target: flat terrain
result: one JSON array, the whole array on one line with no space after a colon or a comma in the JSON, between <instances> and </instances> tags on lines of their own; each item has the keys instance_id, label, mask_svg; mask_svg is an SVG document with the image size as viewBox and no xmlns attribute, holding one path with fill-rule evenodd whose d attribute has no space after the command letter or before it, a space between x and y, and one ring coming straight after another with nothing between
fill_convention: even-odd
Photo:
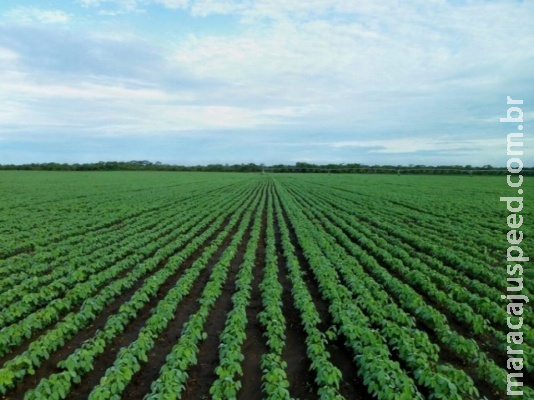
<instances>
[{"instance_id":1,"label":"flat terrain","mask_svg":"<svg viewBox=\"0 0 534 400\"><path fill-rule=\"evenodd\" d=\"M517 196L502 177L291 174L248 174L148 172L9 172L0 173L0 395L7 399L270 399L477 399L504 399L506 388L506 303L500 296L506 292L507 209L498 197ZM525 343L513 347L524 351L524 399L534 399L534 344L533 285L526 281L522 293L532 299L523 314ZM534 179L525 178L523 185L525 200L522 250L534 258L533 224L534 218Z\"/></svg>"}]
</instances>

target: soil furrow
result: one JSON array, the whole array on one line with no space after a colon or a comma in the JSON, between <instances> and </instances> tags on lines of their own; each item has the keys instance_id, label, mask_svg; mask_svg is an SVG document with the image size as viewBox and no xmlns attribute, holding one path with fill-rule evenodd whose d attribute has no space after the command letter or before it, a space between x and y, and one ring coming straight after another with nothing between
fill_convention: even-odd
<instances>
[{"instance_id":1,"label":"soil furrow","mask_svg":"<svg viewBox=\"0 0 534 400\"><path fill-rule=\"evenodd\" d=\"M411 288L424 298L425 303L429 305L445 316L448 322L449 327L463 337L473 339L480 349L486 352L488 358L494 361L498 365L502 367L506 366L507 358L505 354L496 351L498 342L494 335L490 334L483 335L479 334L475 335L472 331L470 325L453 314L448 308L443 305L438 303L425 292L423 292L416 288ZM405 277L398 272L390 270L381 259L373 254L369 253L372 256L376 258L377 262L385 268L389 272L391 276L410 287L405 281ZM351 233L342 228L340 228L347 237L357 245L359 245ZM527 377L524 381L528 384L534 384L534 379ZM322 214L332 223L335 223L327 214ZM475 375L470 375L473 379L477 378L476 369L473 369ZM432 332L428 329L424 329L428 335ZM336 242L345 248L343 244L336 239ZM367 266L363 265L365 270L369 270ZM400 304L396 303L401 309L402 307ZM320 225L326 230L323 224ZM432 336L437 340L436 336ZM435 342L439 344L439 340Z\"/></svg>"},{"instance_id":2,"label":"soil furrow","mask_svg":"<svg viewBox=\"0 0 534 400\"><path fill-rule=\"evenodd\" d=\"M2 357L0 357L0 365L22 353L27 349L29 345L52 328L50 325L41 329L35 330L29 338L22 341L22 343L12 348L9 353ZM84 302L80 302L69 310L59 310L59 319L55 322L60 322L67 314L79 312ZM122 262L133 255L135 252L134 248L126 253L119 259L115 260L113 264L102 270L101 273L112 268L117 264ZM129 267L118 273L113 279L115 281L122 279L132 272ZM156 249L143 259L136 263L144 262L152 258L157 253ZM91 297L93 297L111 283L108 281L101 284L98 291ZM171 234L170 229L162 229L160 238ZM116 302L115 300L109 307L114 307ZM176 253L185 247L185 245L175 252ZM161 265L156 269L158 270L164 265ZM40 310L34 310L32 313L38 312ZM83 280L82 284L88 282ZM133 293L132 289L127 291ZM117 309L121 306L118 304Z\"/></svg>"},{"instance_id":3,"label":"soil furrow","mask_svg":"<svg viewBox=\"0 0 534 400\"><path fill-rule=\"evenodd\" d=\"M422 296L426 303L434 308L445 316L451 329L466 338L470 338L476 342L480 349L486 352L488 359L492 359L498 366L505 367L507 359L506 355L495 351L498 342L493 335L485 335L482 340L481 335L473 335L470 328L465 322L461 321L448 310L445 306L438 304L427 294L414 289L418 293ZM456 368L464 370L473 380L481 395L485 396L490 399L500 396L491 389L488 384L478 377L478 372L476 367L466 363L448 349L440 345L440 363L449 363ZM427 333L432 342L439 345L440 342L434 332L425 326L421 321L417 320L417 329L421 330ZM395 271L391 271L378 257L377 262L383 266L395 278L409 286L405 281L405 278ZM358 246L358 242L351 233L340 227L344 234ZM534 379L526 376L524 380L526 384L533 385ZM404 362L398 358L396 352L393 352L395 361L397 361L404 366ZM334 224L336 223L331 217L323 213L324 217ZM321 228L327 233L328 230L323 223L319 221ZM339 245L345 248L344 244L335 238L334 238ZM394 297L392 297L399 307L402 308ZM369 270L367 266L363 265L365 270Z\"/></svg>"},{"instance_id":4,"label":"soil furrow","mask_svg":"<svg viewBox=\"0 0 534 400\"><path fill-rule=\"evenodd\" d=\"M243 368L242 387L238 395L238 399L245 400L261 398L262 373L261 364L261 359L262 355L267 353L268 349L266 342L263 336L263 329L260 322L257 318L263 307L261 292L259 286L263 278L264 272L266 245L266 208L264 208L262 217L261 228L255 263L253 271L254 278L252 283L252 287L250 303L247 309L247 319L246 338L242 349L244 357L242 368Z\"/></svg>"},{"instance_id":5,"label":"soil furrow","mask_svg":"<svg viewBox=\"0 0 534 400\"><path fill-rule=\"evenodd\" d=\"M237 278L237 274L243 262L247 246L251 236L251 230L253 223L253 218L251 218L244 236L231 263L226 280L221 293L209 315L204 328L208 338L199 344L199 351L197 355L198 363L189 369L189 377L186 384L186 388L181 398L185 400L196 400L210 397L209 391L212 384L217 378L215 370L219 363L219 358L218 347L220 343L220 335L224 329L225 323L227 318L227 314L232 308L232 296L235 291L235 282Z\"/></svg>"},{"instance_id":6,"label":"soil furrow","mask_svg":"<svg viewBox=\"0 0 534 400\"><path fill-rule=\"evenodd\" d=\"M66 358L86 341L94 336L98 330L103 329L107 321L108 317L114 314L118 311L122 304L129 300L132 295L142 286L148 277L145 276L134 283L132 287L119 295L110 305L106 307L105 311L98 315L94 322L71 339L59 350L51 354L50 358L42 363L33 376L28 376L17 384L13 392L13 396L22 396L24 392L36 386L41 379L61 370L56 366L58 362ZM160 288L156 296L149 301L139 312L135 320L130 323L127 328L128 332L133 332L137 333L144 322L148 317L151 310L157 303L161 297L165 295L174 285L184 272L187 266L191 264L201 253L203 249L199 249L187 259L182 267L171 276L166 281ZM151 272L151 276L166 266L170 257L178 253L189 244L189 242L184 244L174 251L173 255L161 261L155 270ZM213 240L224 227L230 218L229 216L213 235L206 242ZM119 343L111 343L111 350L115 351ZM126 334L117 339L123 338Z\"/></svg>"},{"instance_id":7,"label":"soil furrow","mask_svg":"<svg viewBox=\"0 0 534 400\"><path fill-rule=\"evenodd\" d=\"M142 390L141 386L147 386L147 392L151 382L156 379L161 366L154 365L153 360L159 360L163 366L166 356L180 335L181 328L192 312L198 308L196 301L209 278L211 270L215 264L223 249L227 247L233 234L238 230L235 226L223 242L220 249L214 254L186 297L180 304L176 318L169 322L168 326L158 339L156 344L148 354L149 362L141 365L141 370L133 376L130 384L126 388L124 394ZM157 296L148 303L139 313L135 320L128 326L123 335L119 336L108 346L109 350L95 359L95 368L88 374L84 378L79 386L72 389L68 399L72 400L87 397L93 388L97 385L107 369L113 365L119 350L136 340L139 332L145 324L153 309L175 284L182 274L188 269L204 250L204 245L193 254L187 258L179 270L165 282L158 292ZM225 228L223 223L219 230ZM131 386L139 388L132 390ZM130 397L122 397L126 399Z\"/></svg>"},{"instance_id":8,"label":"soil furrow","mask_svg":"<svg viewBox=\"0 0 534 400\"><path fill-rule=\"evenodd\" d=\"M331 355L330 360L334 366L338 368L342 374L342 380L339 391L345 398L356 400L368 398L368 391L362 380L357 377L357 367L351 356L352 352L344 345L344 338L339 336L334 340L328 340L327 345L327 350ZM282 214L289 231L290 239L295 250L295 253L304 272L304 278L318 312L321 319L321 323L318 327L323 333L333 325L332 317L329 311L328 304L321 296L318 285L315 279L310 266L304 255L303 250L299 243L293 228L290 223L286 210L282 206ZM278 231L277 236L280 236Z\"/></svg>"},{"instance_id":9,"label":"soil furrow","mask_svg":"<svg viewBox=\"0 0 534 400\"><path fill-rule=\"evenodd\" d=\"M285 259L281 245L280 238L280 233L276 226L275 231L275 245L277 250L278 262L278 275L280 283L283 287L282 300L282 311L286 321L286 340L282 356L287 365L287 375L290 385L289 390L292 397L300 399L317 399L317 386L314 380L314 373L310 370L311 362L307 355L306 337L299 311L295 308L291 291L291 284L286 274Z\"/></svg>"}]
</instances>

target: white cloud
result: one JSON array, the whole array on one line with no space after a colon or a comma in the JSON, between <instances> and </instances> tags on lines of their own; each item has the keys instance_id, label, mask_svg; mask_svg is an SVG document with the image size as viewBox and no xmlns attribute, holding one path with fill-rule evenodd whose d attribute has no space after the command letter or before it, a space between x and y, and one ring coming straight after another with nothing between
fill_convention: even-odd
<instances>
[{"instance_id":1,"label":"white cloud","mask_svg":"<svg viewBox=\"0 0 534 400\"><path fill-rule=\"evenodd\" d=\"M297 118L320 111L320 106L298 107L281 106L277 107L261 107L233 106L221 104L198 104L197 95L191 91L167 91L160 89L142 87L140 82L131 81L121 85L113 79L103 78L93 81L65 83L38 81L28 74L13 74L7 79L0 81L0 101L8 107L0 115L0 124L5 126L9 125L24 130L32 128L36 131L50 127L71 129L75 127L78 132L91 132L98 135L115 136L135 134L154 134L233 129L238 130L287 125ZM31 99L31 104L27 104L26 99ZM57 108L61 108L61 113L57 113ZM13 135L13 131L5 133Z\"/></svg>"},{"instance_id":2,"label":"white cloud","mask_svg":"<svg viewBox=\"0 0 534 400\"><path fill-rule=\"evenodd\" d=\"M189 0L79 0L79 3L84 7L100 7L106 5L112 5L122 12L138 12L144 10L145 5L155 4L160 5L168 9L174 10L187 8L190 2ZM102 15L115 15L119 13L115 10L103 10L99 12Z\"/></svg>"},{"instance_id":3,"label":"white cloud","mask_svg":"<svg viewBox=\"0 0 534 400\"><path fill-rule=\"evenodd\" d=\"M429 157L431 152L458 154L478 152L481 160L488 154L497 160L503 146L494 140L505 127L497 122L506 110L505 96L517 94L528 101L534 78L528 67L534 57L534 49L530 44L534 29L530 21L534 13L534 3L472 0L461 2L438 0L388 1L298 0L78 0L79 5L95 8L83 18L92 33L71 30L63 37L56 27L38 27L39 31L15 31L11 40L0 40L0 101L9 102L10 111L0 112L0 121L38 131L38 126L65 126L67 131L111 135L199 132L250 130L252 137L274 131L305 138L295 149L295 157L311 149L326 156L348 154L354 149L378 157L396 154L407 159L416 153ZM29 8L11 10L11 20L43 21ZM153 27L164 9L180 11L180 24L165 16L157 28ZM135 18L119 19L112 24L98 15L114 15L137 11ZM51 39L36 46L36 33L49 33ZM208 18L217 15L232 15L228 18Z\"/></svg>"},{"instance_id":4,"label":"white cloud","mask_svg":"<svg viewBox=\"0 0 534 400\"><path fill-rule=\"evenodd\" d=\"M142 11L142 6L145 1L139 0L78 0L79 3L84 7L88 8L93 7L97 7L97 8L109 5L116 7L115 9L108 9L100 10L99 13L101 15L108 16L112 16L121 14L127 12L131 12L133 13Z\"/></svg>"},{"instance_id":5,"label":"white cloud","mask_svg":"<svg viewBox=\"0 0 534 400\"><path fill-rule=\"evenodd\" d=\"M35 22L47 24L63 24L69 22L73 16L61 10L46 10L33 7L16 7L4 13L4 17L9 20L19 23L31 23Z\"/></svg>"},{"instance_id":6,"label":"white cloud","mask_svg":"<svg viewBox=\"0 0 534 400\"><path fill-rule=\"evenodd\" d=\"M181 9L186 8L189 4L189 0L154 0L154 3L163 5L165 7L169 9Z\"/></svg>"},{"instance_id":7,"label":"white cloud","mask_svg":"<svg viewBox=\"0 0 534 400\"><path fill-rule=\"evenodd\" d=\"M17 82L9 81L2 81L0 84L0 90L4 93L10 93L14 97L18 97L22 98L30 96L35 99L40 98L45 99L64 98L94 100L94 101L106 99L126 100L159 101L165 101L170 97L161 91L148 89L131 89L119 86L107 86L91 83L82 83L78 85L72 86L57 84L39 84L35 82L27 81L21 81Z\"/></svg>"},{"instance_id":8,"label":"white cloud","mask_svg":"<svg viewBox=\"0 0 534 400\"><path fill-rule=\"evenodd\" d=\"M371 88L375 91L387 88L396 91L405 89L433 91L443 80L446 87L452 84L466 85L491 84L495 78L483 72L476 83L472 76L462 77L463 73L512 59L529 59L533 52L528 50L528 39L534 35L534 30L524 16L534 12L532 6L525 5L514 8L504 4L494 5L477 4L458 11L454 7L444 5L418 13L417 5L407 6L392 1L382 6L370 1L356 7L341 1L331 4L322 1L306 2L266 0L252 3L250 9L240 9L242 2L231 2L224 6L246 17L254 16L290 14L290 18L280 19L268 24L257 23L238 36L192 35L187 42L178 44L175 60L200 76L219 77L242 83L270 79L278 80L285 75L286 84L297 75L304 80L320 75L327 80L341 82L344 88ZM219 10L218 2L196 2L192 7L202 7L202 13ZM522 46L510 46L507 32L511 24L517 26L513 43L521 42ZM327 14L330 9L347 12L340 22ZM499 19L490 29L487 25L488 17L499 13ZM298 18L299 13L313 16L302 19Z\"/></svg>"},{"instance_id":9,"label":"white cloud","mask_svg":"<svg viewBox=\"0 0 534 400\"><path fill-rule=\"evenodd\" d=\"M465 154L474 152L481 153L502 150L506 142L506 137L499 139L467 139L463 136L456 139L450 138L414 137L409 137L395 138L376 140L362 140L340 141L317 143L313 143L312 146L316 146L336 148L369 148L371 153L383 153L388 154L409 153L413 153L425 151L430 152L448 152L457 153L461 152Z\"/></svg>"},{"instance_id":10,"label":"white cloud","mask_svg":"<svg viewBox=\"0 0 534 400\"><path fill-rule=\"evenodd\" d=\"M98 6L106 0L78 0L78 1L82 6L87 7L94 6Z\"/></svg>"},{"instance_id":11,"label":"white cloud","mask_svg":"<svg viewBox=\"0 0 534 400\"><path fill-rule=\"evenodd\" d=\"M17 53L10 49L4 47L0 47L0 65L3 63L11 63L18 60L20 56Z\"/></svg>"},{"instance_id":12,"label":"white cloud","mask_svg":"<svg viewBox=\"0 0 534 400\"><path fill-rule=\"evenodd\" d=\"M241 13L251 6L251 4L247 4L247 2L238 2L231 0L196 0L190 5L191 13L195 16L206 16L214 14L230 14Z\"/></svg>"}]
</instances>

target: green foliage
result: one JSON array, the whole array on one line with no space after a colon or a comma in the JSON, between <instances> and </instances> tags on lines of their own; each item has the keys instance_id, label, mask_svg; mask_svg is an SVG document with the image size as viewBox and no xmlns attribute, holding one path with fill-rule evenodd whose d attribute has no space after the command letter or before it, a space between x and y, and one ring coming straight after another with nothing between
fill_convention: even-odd
<instances>
[{"instance_id":1,"label":"green foliage","mask_svg":"<svg viewBox=\"0 0 534 400\"><path fill-rule=\"evenodd\" d=\"M88 329L120 296L122 304L111 313L98 330L56 365L57 369L24 395L24 399L65 399L95 366L95 360L142 315L148 315L130 342L118 350L117 357L90 394L90 400L119 399L140 370L150 363L150 354L202 274L209 268L209 277L196 304L145 399L179 399L187 388L192 366L198 364L199 349L208 337L209 324L228 278L233 291L223 331L208 338L218 341L218 363L209 393L213 399L238 398L243 384L246 334L253 286L258 283L262 309L256 314L268 350L261 356L262 398L289 400L295 383L288 376L284 357L287 329L281 273L287 276L291 300L304 333L303 340L318 399L341 399L347 378L355 378L365 385L370 399L478 399L489 390L501 399L506 391L506 369L496 362L495 352L506 353L506 302L500 299L508 276L502 262L506 249L506 215L498 201L503 181L490 178L322 175L192 174L135 173L83 174L47 173L37 176L3 171L0 184L11 192L0 195L2 216L0 260L0 356L6 360L0 368L0 395L9 399L14 387L44 366L50 369L50 359L83 330ZM524 307L524 343L513 347L524 351L524 374L532 373L534 362L534 317L530 304ZM340 345L353 361L354 376L343 376L329 349ZM525 224L523 246L526 255L534 251L533 229ZM312 295L312 284L317 289L329 315L327 327ZM532 199L532 184L528 177L524 179L525 199ZM525 206L524 219L534 219L534 212ZM524 386L525 398L534 398L531 387ZM532 299L531 287L527 284L521 291ZM455 361L444 363L443 351ZM236 254L243 255L240 265L235 264Z\"/></svg>"}]
</instances>

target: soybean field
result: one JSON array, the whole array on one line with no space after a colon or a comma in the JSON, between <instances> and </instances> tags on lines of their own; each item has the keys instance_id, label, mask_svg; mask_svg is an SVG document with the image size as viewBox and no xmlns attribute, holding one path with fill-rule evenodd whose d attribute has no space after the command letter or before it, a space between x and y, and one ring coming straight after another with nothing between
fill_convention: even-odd
<instances>
[{"instance_id":1,"label":"soybean field","mask_svg":"<svg viewBox=\"0 0 534 400\"><path fill-rule=\"evenodd\" d=\"M522 313L524 342L512 345L507 342L507 285L507 209L498 197L518 195L506 183L506 177L241 173L121 172L38 172L0 171L0 399L146 399L305 399L502 399L507 396L507 346L523 353L523 399L534 399L534 315L529 302ZM534 180L525 176L522 250L533 258ZM526 280L521 293L534 300L534 288Z\"/></svg>"}]
</instances>

